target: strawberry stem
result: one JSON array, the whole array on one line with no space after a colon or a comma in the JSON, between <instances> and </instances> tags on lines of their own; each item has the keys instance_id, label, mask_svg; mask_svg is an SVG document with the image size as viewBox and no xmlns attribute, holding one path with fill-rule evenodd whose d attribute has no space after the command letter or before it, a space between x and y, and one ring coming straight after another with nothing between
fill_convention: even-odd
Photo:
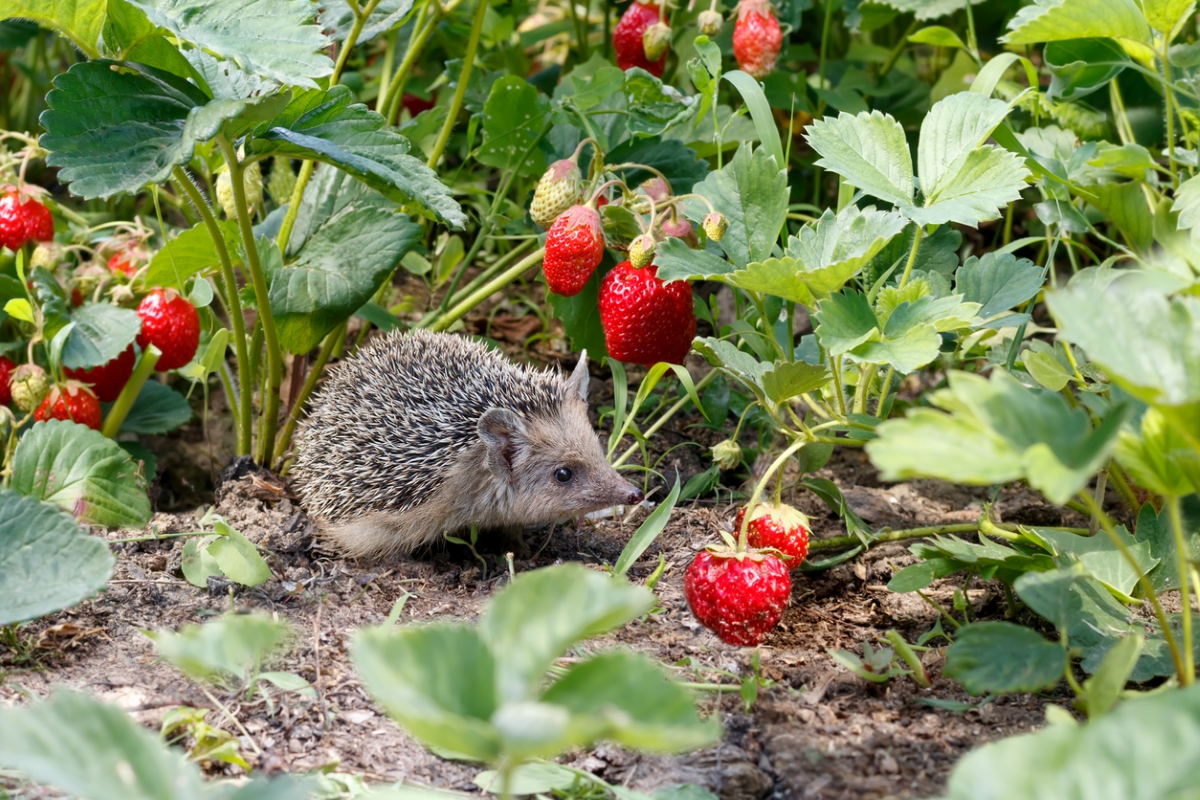
<instances>
[{"instance_id":1,"label":"strawberry stem","mask_svg":"<svg viewBox=\"0 0 1200 800\"><path fill-rule=\"evenodd\" d=\"M101 430L102 435L112 440L118 434L123 423L162 354L158 347L150 343L143 352L131 376L105 418Z\"/></svg>"}]
</instances>

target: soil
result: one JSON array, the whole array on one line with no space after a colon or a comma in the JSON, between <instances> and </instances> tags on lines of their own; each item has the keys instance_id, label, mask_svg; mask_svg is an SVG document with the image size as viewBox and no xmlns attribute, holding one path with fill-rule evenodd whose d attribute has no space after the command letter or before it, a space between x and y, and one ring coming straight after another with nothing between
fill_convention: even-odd
<instances>
[{"instance_id":1,"label":"soil","mask_svg":"<svg viewBox=\"0 0 1200 800\"><path fill-rule=\"evenodd\" d=\"M33 650L33 666L16 664L0 649L0 664L8 670L0 687L0 702L15 703L65 685L84 689L131 711L142 723L156 727L167 710L178 705L215 709L212 699L174 668L157 660L146 630L180 628L234 608L265 611L293 624L295 644L271 668L300 674L316 688L317 700L275 691L271 703L242 701L239 695L216 695L244 727L241 752L258 770L303 772L331 766L374 782L404 781L472 792L476 767L435 757L403 732L362 689L348 656L347 644L354 629L383 622L399 598L408 594L400 624L476 617L486 600L508 579L504 550L514 548L517 573L572 559L597 569L613 563L646 512L531 532L521 548L494 538L479 543L487 570L466 547L451 545L417 557L378 563L345 561L326 551L284 481L244 463L217 477L216 510L233 526L270 551L274 579L252 590L212 578L206 592L187 583L180 572L181 538L116 544L117 570L105 593L71 610L43 618L20 629ZM827 654L839 648L857 653L894 627L911 643L934 626L938 613L915 595L894 594L885 587L892 573L914 560L901 543L890 543L825 572L794 572L793 599L779 627L757 651L761 679L758 697L746 708L738 691L698 693L703 713L719 716L726 732L718 747L680 756L640 756L610 745L568 755L565 762L641 792L680 782L703 785L724 798L915 798L938 796L953 763L974 745L1041 726L1046 704L1062 697L1007 696L981 702L939 675L942 655L933 649L923 656L934 686L924 691L906 676L875 685L853 676ZM738 686L753 669L752 651L725 645L695 622L682 595L682 575L693 554L732 524L734 507L709 501L680 504L666 529L629 573L635 581L647 578L663 556L667 567L657 587L662 610L588 646L626 645L673 665L685 680ZM861 452L841 448L819 474L838 483L855 512L873 526L910 527L977 519L986 492L927 481L883 485ZM1063 524L1060 511L1045 506L1034 493L1013 489L1000 496L997 509L1004 519ZM785 498L811 516L815 538L844 534L841 522L812 494L787 491ZM156 514L146 532L162 534L199 529L200 510ZM1004 603L998 585L975 583L967 594L981 616L1001 616ZM697 448L678 448L667 460L685 480L708 465ZM696 437L698 417L670 424L664 442ZM931 586L930 597L948 608L957 585L948 580ZM238 767L208 765L213 774L237 774ZM207 721L234 730L216 709Z\"/></svg>"}]
</instances>

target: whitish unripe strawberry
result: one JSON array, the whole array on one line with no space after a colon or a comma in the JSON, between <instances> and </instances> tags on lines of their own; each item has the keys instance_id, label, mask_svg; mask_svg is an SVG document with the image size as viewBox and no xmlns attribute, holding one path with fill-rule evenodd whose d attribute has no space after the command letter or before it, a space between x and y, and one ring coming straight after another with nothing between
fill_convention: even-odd
<instances>
[{"instance_id":1,"label":"whitish unripe strawberry","mask_svg":"<svg viewBox=\"0 0 1200 800\"><path fill-rule=\"evenodd\" d=\"M736 468L742 461L743 455L741 448L735 441L727 439L720 442L712 448L712 455L714 462L722 472Z\"/></svg>"},{"instance_id":2,"label":"whitish unripe strawberry","mask_svg":"<svg viewBox=\"0 0 1200 800\"><path fill-rule=\"evenodd\" d=\"M534 222L544 228L550 228L558 217L573 206L582 203L583 184L581 172L576 163L570 159L563 159L553 163L542 176L536 187L530 208L530 215Z\"/></svg>"},{"instance_id":3,"label":"whitish unripe strawberry","mask_svg":"<svg viewBox=\"0 0 1200 800\"><path fill-rule=\"evenodd\" d=\"M261 202L263 185L260 163L256 161L251 163L243 169L243 185L247 206L247 213L252 215L255 207ZM217 199L225 213L226 217L232 219L237 215L231 176L229 171L225 170L218 177L216 188Z\"/></svg>"},{"instance_id":4,"label":"whitish unripe strawberry","mask_svg":"<svg viewBox=\"0 0 1200 800\"><path fill-rule=\"evenodd\" d=\"M649 61L654 62L663 58L668 50L672 39L672 31L664 22L660 21L648 27L643 34L643 48L645 56Z\"/></svg>"},{"instance_id":5,"label":"whitish unripe strawberry","mask_svg":"<svg viewBox=\"0 0 1200 800\"><path fill-rule=\"evenodd\" d=\"M719 242L724 236L728 227L728 223L725 217L718 212L713 212L706 215L702 222L702 226L707 236L714 241Z\"/></svg>"},{"instance_id":6,"label":"whitish unripe strawberry","mask_svg":"<svg viewBox=\"0 0 1200 800\"><path fill-rule=\"evenodd\" d=\"M38 407L49 391L50 387L49 380L44 370L36 364L25 364L17 367L12 374L11 385L11 393L13 402L21 412L30 412Z\"/></svg>"},{"instance_id":7,"label":"whitish unripe strawberry","mask_svg":"<svg viewBox=\"0 0 1200 800\"><path fill-rule=\"evenodd\" d=\"M711 38L719 34L723 27L723 18L721 14L713 9L708 9L700 13L697 18L698 27L701 33Z\"/></svg>"},{"instance_id":8,"label":"whitish unripe strawberry","mask_svg":"<svg viewBox=\"0 0 1200 800\"><path fill-rule=\"evenodd\" d=\"M267 191L272 199L278 206L289 203L291 195L297 182L296 174L292 171L290 159L279 156L272 158L271 168L267 182Z\"/></svg>"}]
</instances>

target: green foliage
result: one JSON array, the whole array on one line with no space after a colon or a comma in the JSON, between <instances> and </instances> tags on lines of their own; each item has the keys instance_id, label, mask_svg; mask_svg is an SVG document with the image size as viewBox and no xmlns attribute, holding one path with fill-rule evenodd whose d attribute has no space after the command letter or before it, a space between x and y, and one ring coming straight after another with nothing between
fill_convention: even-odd
<instances>
[{"instance_id":1,"label":"green foliage","mask_svg":"<svg viewBox=\"0 0 1200 800\"><path fill-rule=\"evenodd\" d=\"M728 228L719 246L734 264L741 267L770 257L783 225L787 213L786 174L762 147L754 150L744 145L722 170L711 173L692 190L706 199L728 220ZM688 214L694 221L700 221L708 207L693 201L688 204Z\"/></svg>"},{"instance_id":2,"label":"green foliage","mask_svg":"<svg viewBox=\"0 0 1200 800\"><path fill-rule=\"evenodd\" d=\"M258 586L270 579L272 574L270 568L255 546L240 532L230 526L219 516L210 512L201 520L201 524L213 524L214 534L189 539L183 548L181 568L186 579L196 587L207 588L209 577L223 575L244 586Z\"/></svg>"},{"instance_id":3,"label":"green foliage","mask_svg":"<svg viewBox=\"0 0 1200 800\"><path fill-rule=\"evenodd\" d=\"M959 631L952 646L947 650L943 675L957 679L970 694L1037 691L1057 684L1067 663L1067 653L1060 644L1048 641L1031 629L1010 622L976 622Z\"/></svg>"},{"instance_id":4,"label":"green foliage","mask_svg":"<svg viewBox=\"0 0 1200 800\"><path fill-rule=\"evenodd\" d=\"M157 654L195 680L231 689L251 684L263 675L261 668L265 659L282 646L289 634L289 626L259 614L228 614L220 619L200 625L187 625L178 633L163 631L147 634L152 638Z\"/></svg>"}]
</instances>

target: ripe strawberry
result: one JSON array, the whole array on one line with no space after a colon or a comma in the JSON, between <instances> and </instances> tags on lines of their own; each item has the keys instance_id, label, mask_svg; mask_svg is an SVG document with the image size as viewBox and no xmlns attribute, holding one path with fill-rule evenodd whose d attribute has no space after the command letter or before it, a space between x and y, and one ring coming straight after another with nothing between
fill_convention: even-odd
<instances>
[{"instance_id":1,"label":"ripe strawberry","mask_svg":"<svg viewBox=\"0 0 1200 800\"><path fill-rule=\"evenodd\" d=\"M533 221L544 228L550 228L558 217L573 206L582 202L583 184L581 173L574 159L562 159L552 164L538 181L530 207L530 214Z\"/></svg>"},{"instance_id":2,"label":"ripe strawberry","mask_svg":"<svg viewBox=\"0 0 1200 800\"><path fill-rule=\"evenodd\" d=\"M153 290L140 303L137 312L142 321L141 330L137 337L137 342L144 350L151 342L163 352L155 367L157 371L164 372L184 366L192 360L198 347L200 329L199 318L195 307L173 290L159 288Z\"/></svg>"},{"instance_id":3,"label":"ripe strawberry","mask_svg":"<svg viewBox=\"0 0 1200 800\"><path fill-rule=\"evenodd\" d=\"M4 356L0 356L0 406L7 406L12 402L11 386L12 375L17 366L12 360Z\"/></svg>"},{"instance_id":4,"label":"ripe strawberry","mask_svg":"<svg viewBox=\"0 0 1200 800\"><path fill-rule=\"evenodd\" d=\"M599 292L599 309L609 355L622 362L650 366L658 362L681 363L690 350L696 329L691 288L685 281L664 284L656 275L657 268L653 264L640 270L634 268L629 261L623 261L606 275Z\"/></svg>"},{"instance_id":5,"label":"ripe strawberry","mask_svg":"<svg viewBox=\"0 0 1200 800\"><path fill-rule=\"evenodd\" d=\"M686 571L684 585L686 599L695 617L706 627L713 631L726 643L741 646L757 646L778 623L791 593L791 582L787 568L778 557L753 551L738 554L726 547L699 552Z\"/></svg>"},{"instance_id":6,"label":"ripe strawberry","mask_svg":"<svg viewBox=\"0 0 1200 800\"><path fill-rule=\"evenodd\" d=\"M605 243L599 213L589 206L575 205L557 218L547 234L543 270L550 289L561 296L570 297L581 292L603 257Z\"/></svg>"},{"instance_id":7,"label":"ripe strawberry","mask_svg":"<svg viewBox=\"0 0 1200 800\"><path fill-rule=\"evenodd\" d=\"M665 53L655 62L647 58L643 40L645 32L649 27L661 21L660 7L652 3L643 3L635 0L622 16L613 33L613 45L618 67L625 71L636 66L646 70L657 77L661 77L664 71L666 57Z\"/></svg>"},{"instance_id":8,"label":"ripe strawberry","mask_svg":"<svg viewBox=\"0 0 1200 800\"><path fill-rule=\"evenodd\" d=\"M734 53L740 69L760 80L769 75L773 70L782 45L782 32L769 0L740 0L733 38Z\"/></svg>"},{"instance_id":9,"label":"ripe strawberry","mask_svg":"<svg viewBox=\"0 0 1200 800\"><path fill-rule=\"evenodd\" d=\"M115 401L131 376L135 366L136 358L133 346L131 343L122 353L105 364L89 369L78 369L64 368L64 374L69 378L90 386L100 401L107 402Z\"/></svg>"},{"instance_id":10,"label":"ripe strawberry","mask_svg":"<svg viewBox=\"0 0 1200 800\"><path fill-rule=\"evenodd\" d=\"M132 276L136 273L137 268L132 262L130 252L126 251L113 255L107 262L108 269L112 272Z\"/></svg>"},{"instance_id":11,"label":"ripe strawberry","mask_svg":"<svg viewBox=\"0 0 1200 800\"><path fill-rule=\"evenodd\" d=\"M789 568L797 568L807 554L810 531L809 519L803 513L788 505L772 506L761 502L753 509L747 530L747 541L751 548L773 548L791 557L787 564ZM738 512L735 523L735 533L741 529L746 511L744 506Z\"/></svg>"},{"instance_id":12,"label":"ripe strawberry","mask_svg":"<svg viewBox=\"0 0 1200 800\"><path fill-rule=\"evenodd\" d=\"M33 415L36 421L46 421L51 419L70 420L96 430L101 428L101 410L99 401L91 390L77 381L67 381L64 385L52 387Z\"/></svg>"},{"instance_id":13,"label":"ripe strawberry","mask_svg":"<svg viewBox=\"0 0 1200 800\"><path fill-rule=\"evenodd\" d=\"M29 241L50 241L54 236L53 219L49 209L23 191L18 191L10 187L0 198L0 245L16 251Z\"/></svg>"}]
</instances>

